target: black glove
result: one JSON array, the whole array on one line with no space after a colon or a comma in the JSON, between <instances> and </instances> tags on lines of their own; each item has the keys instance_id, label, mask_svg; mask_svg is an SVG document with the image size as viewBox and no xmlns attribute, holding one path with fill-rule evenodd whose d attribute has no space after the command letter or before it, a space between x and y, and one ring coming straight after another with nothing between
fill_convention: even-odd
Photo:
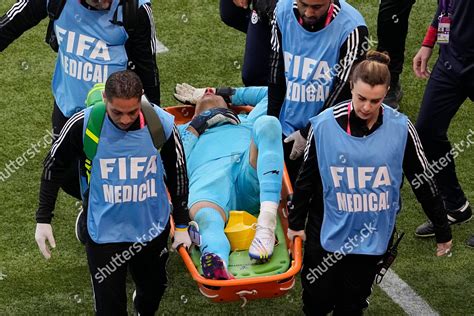
<instances>
[{"instance_id":1,"label":"black glove","mask_svg":"<svg viewBox=\"0 0 474 316\"><path fill-rule=\"evenodd\" d=\"M240 119L238 117L233 111L226 108L213 108L215 109L208 110L204 112L193 118L190 124L190 126L194 128L198 133L200 135L205 132L206 129L216 125L220 123L228 123L236 125L240 123Z\"/></svg>"}]
</instances>

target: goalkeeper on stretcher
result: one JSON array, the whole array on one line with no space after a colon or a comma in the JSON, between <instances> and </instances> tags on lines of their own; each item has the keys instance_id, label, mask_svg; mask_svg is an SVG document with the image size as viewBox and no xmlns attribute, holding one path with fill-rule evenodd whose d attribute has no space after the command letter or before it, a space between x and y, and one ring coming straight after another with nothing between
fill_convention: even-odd
<instances>
[{"instance_id":1,"label":"goalkeeper on stretcher","mask_svg":"<svg viewBox=\"0 0 474 316\"><path fill-rule=\"evenodd\" d=\"M196 105L194 117L189 123L179 126L186 157L189 182L189 201L190 217L198 224L200 236L201 261L204 277L212 279L230 279L234 277L226 270L229 262L230 244L224 232L224 228L229 216L229 210L245 210L252 214L259 213L255 236L249 248L249 257L259 260L270 258L274 249L277 209L279 204L284 161L281 139L281 127L278 119L266 115L267 107L267 87L207 89L197 89L186 84L177 84L175 97L181 102ZM237 105L254 105L254 109L247 115L233 113L228 107L227 102Z\"/></svg>"}]
</instances>

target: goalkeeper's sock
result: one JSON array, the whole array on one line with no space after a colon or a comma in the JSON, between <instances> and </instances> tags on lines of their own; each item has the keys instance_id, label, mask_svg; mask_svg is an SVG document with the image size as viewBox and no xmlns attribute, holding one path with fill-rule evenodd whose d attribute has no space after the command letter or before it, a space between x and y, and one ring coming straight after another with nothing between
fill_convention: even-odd
<instances>
[{"instance_id":1,"label":"goalkeeper's sock","mask_svg":"<svg viewBox=\"0 0 474 316\"><path fill-rule=\"evenodd\" d=\"M257 174L259 182L260 192L260 201L269 201L277 203L279 202L282 183L283 165L283 150L281 137L282 133L280 122L275 117L267 116L263 116L258 118L254 124L252 135L253 140L258 150L257 167Z\"/></svg>"},{"instance_id":2,"label":"goalkeeper's sock","mask_svg":"<svg viewBox=\"0 0 474 316\"><path fill-rule=\"evenodd\" d=\"M275 231L277 222L276 215L277 217L278 204L274 202L266 201L262 202L261 201L260 212L258 218L258 225L263 226L272 230Z\"/></svg>"},{"instance_id":3,"label":"goalkeeper's sock","mask_svg":"<svg viewBox=\"0 0 474 316\"><path fill-rule=\"evenodd\" d=\"M225 223L219 211L210 207L206 207L199 210L195 215L194 220L198 225L201 238L201 244L200 249L202 254L207 253L213 253L221 258L226 266L229 262L230 244L224 232Z\"/></svg>"}]
</instances>

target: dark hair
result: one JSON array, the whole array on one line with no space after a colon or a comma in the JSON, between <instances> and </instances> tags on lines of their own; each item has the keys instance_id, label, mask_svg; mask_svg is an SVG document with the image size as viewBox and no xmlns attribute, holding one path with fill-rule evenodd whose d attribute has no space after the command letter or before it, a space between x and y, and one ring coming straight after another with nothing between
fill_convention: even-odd
<instances>
[{"instance_id":1,"label":"dark hair","mask_svg":"<svg viewBox=\"0 0 474 316\"><path fill-rule=\"evenodd\" d=\"M114 98L129 99L136 98L140 99L143 93L143 86L141 80L135 72L128 70L112 73L107 80L105 86L105 94L107 99L111 100Z\"/></svg>"},{"instance_id":2,"label":"dark hair","mask_svg":"<svg viewBox=\"0 0 474 316\"><path fill-rule=\"evenodd\" d=\"M379 52L371 50L367 52L366 59L356 65L353 70L351 75L351 79L352 85L359 80L361 80L371 86L380 85L385 85L389 88L391 79L390 72L388 66L390 62L390 58L387 52Z\"/></svg>"}]
</instances>

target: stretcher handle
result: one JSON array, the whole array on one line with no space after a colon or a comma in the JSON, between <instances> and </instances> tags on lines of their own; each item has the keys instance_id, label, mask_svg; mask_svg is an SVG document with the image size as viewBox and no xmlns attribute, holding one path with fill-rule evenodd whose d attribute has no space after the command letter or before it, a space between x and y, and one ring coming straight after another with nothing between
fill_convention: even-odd
<instances>
[{"instance_id":1,"label":"stretcher handle","mask_svg":"<svg viewBox=\"0 0 474 316\"><path fill-rule=\"evenodd\" d=\"M243 301L243 305L242 303L241 308L244 308L248 301L246 297L246 295L257 295L258 293L258 291L254 289L250 291L246 290L241 290L241 291L234 293L237 294Z\"/></svg>"},{"instance_id":2,"label":"stretcher handle","mask_svg":"<svg viewBox=\"0 0 474 316\"><path fill-rule=\"evenodd\" d=\"M296 282L296 279L294 278L290 286L286 287L280 287L280 291L288 291L293 288Z\"/></svg>"}]
</instances>

